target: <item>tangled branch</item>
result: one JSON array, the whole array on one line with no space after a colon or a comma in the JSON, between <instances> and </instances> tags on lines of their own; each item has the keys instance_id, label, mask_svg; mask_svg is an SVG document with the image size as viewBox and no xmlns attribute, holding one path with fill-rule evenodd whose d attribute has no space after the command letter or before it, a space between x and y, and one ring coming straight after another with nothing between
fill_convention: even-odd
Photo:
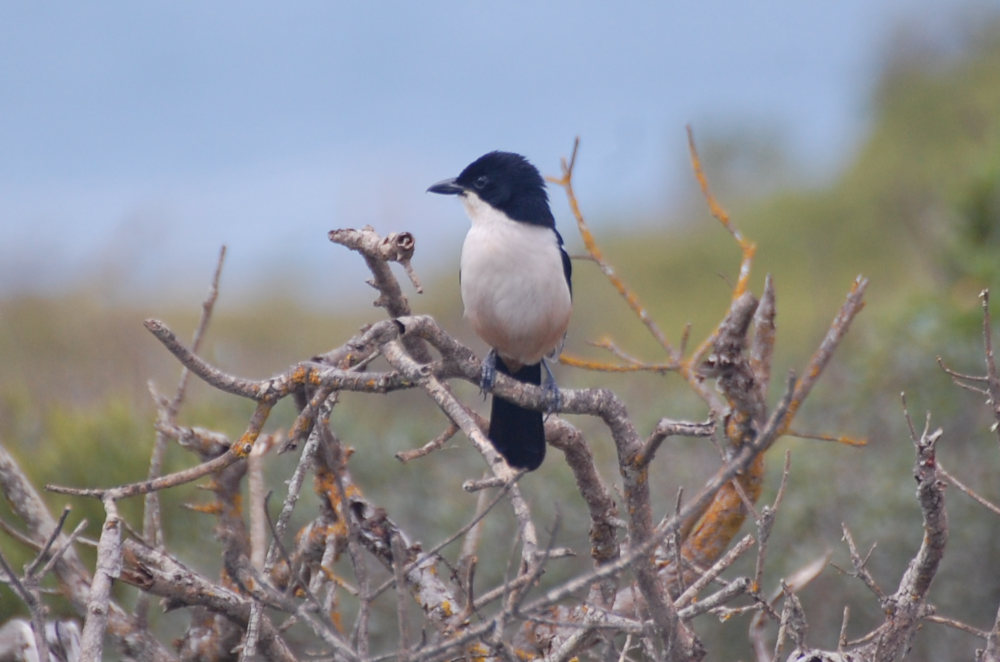
<instances>
[{"instance_id":1,"label":"tangled branch","mask_svg":"<svg viewBox=\"0 0 1000 662\"><path fill-rule=\"evenodd\" d=\"M485 437L483 420L451 387L459 381L478 386L482 361L433 318L413 311L390 265L400 263L414 288L420 287L410 263L416 242L409 232L380 236L373 228L334 230L329 237L364 258L386 318L371 323L345 342L262 380L235 375L199 356L197 346L210 318L218 284L218 268L195 340L189 347L161 320L146 320L146 327L186 370L172 399L157 397L157 441L147 477L131 483L101 487L48 486L55 493L102 500L106 514L93 574L84 568L73 550L77 534L63 535L12 459L0 447L0 479L40 556L22 575L4 563L4 574L30 609L36 649L49 645L39 633L46 621L36 581L51 571L81 617L83 659L99 659L106 637L126 653L144 659L296 659L308 651L335 660L403 660L628 659L636 651L650 659L699 660L707 653L695 626L699 616L753 612L751 640L759 659L775 659L784 647L819 660L850 652L869 659L900 659L918 627L932 617L926 597L948 539L942 485L949 479L935 458L942 431L913 433L924 540L894 593L877 595L887 617L867 638L843 644L836 653L808 648L804 613L795 594L822 570L828 557L816 559L765 597L767 546L790 468L788 457L775 502L760 507L766 454L791 426L863 305L867 279L857 278L806 367L786 379L783 394L773 403L767 399L776 344L777 286L769 276L757 297L748 286L755 249L713 197L691 138L692 165L710 210L741 248L739 278L714 330L689 352L687 329L674 346L632 289L621 280L589 230L572 188L578 143L556 183L564 188L589 256L664 352L658 360L645 363L610 339L601 343L619 363L563 358L568 365L597 370L673 372L710 407L707 420L660 420L649 429L639 429L624 399L608 388L560 389L558 410L545 421L546 440L561 452L589 518L588 549L564 548L557 532L538 525L537 508L520 488L524 475L510 468ZM406 390L420 393L449 420L441 434L396 455L415 469L438 460L444 442L467 443L482 457L486 473L460 481L465 490L479 492L476 514L442 540L425 546L398 516L372 498L351 471L352 450L329 421L344 392L374 395ZM213 501L195 508L215 519L223 570L215 580L187 566L165 546L156 494L194 481L209 489ZM679 495L676 503L658 504L649 487L671 437L711 438L720 450L720 464L693 495ZM238 438L178 423L188 372L221 392L253 401L255 410ZM189 608L192 625L173 651L158 643L144 623L153 603L141 602L142 619L122 609L110 587L118 580L163 600L164 609ZM516 545L501 579L486 582L476 573L483 522L505 508L514 517ZM263 480L262 466L278 452L298 453L275 518L259 485L245 501L244 487ZM547 390L498 374L491 392L527 408L546 411L554 402ZM140 537L130 533L116 504L144 494L147 513ZM162 449L174 440L198 459L180 471L161 473ZM986 378L950 373L957 380L972 381L995 407L999 384L988 344ZM285 398L296 403L297 418L286 429L272 429L269 414ZM573 554L588 558L590 566L567 577L558 564ZM733 563L756 548L753 575L733 575ZM610 470L595 459L594 447L613 445L615 461ZM588 416L599 424L588 436L565 416ZM997 660L998 626L993 626L982 659ZM858 578L869 577L845 527ZM301 497L311 476L314 508L308 512ZM388 644L384 619L395 620L396 637ZM748 516L757 530L736 539ZM766 641L765 621L777 628L776 641ZM446 551L459 542L457 556Z\"/></svg>"}]
</instances>

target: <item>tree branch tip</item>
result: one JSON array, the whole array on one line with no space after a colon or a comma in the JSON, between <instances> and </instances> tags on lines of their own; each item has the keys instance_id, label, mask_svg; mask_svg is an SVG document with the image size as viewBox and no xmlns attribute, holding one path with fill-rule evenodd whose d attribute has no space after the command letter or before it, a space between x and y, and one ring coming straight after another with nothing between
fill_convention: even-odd
<instances>
[{"instance_id":1,"label":"tree branch tip","mask_svg":"<svg viewBox=\"0 0 1000 662\"><path fill-rule=\"evenodd\" d=\"M842 435L838 436L804 432L789 429L785 431L785 435L804 439L829 442L856 447L864 447L868 446L868 440L865 438L857 438L846 435Z\"/></svg>"},{"instance_id":2,"label":"tree branch tip","mask_svg":"<svg viewBox=\"0 0 1000 662\"><path fill-rule=\"evenodd\" d=\"M574 141L569 164L569 170L572 172L578 152L581 140L579 135L574 136Z\"/></svg>"},{"instance_id":3,"label":"tree branch tip","mask_svg":"<svg viewBox=\"0 0 1000 662\"><path fill-rule=\"evenodd\" d=\"M540 561L568 558L576 558L577 554L576 551L568 547L554 547L547 550L536 550L535 555L536 559Z\"/></svg>"},{"instance_id":4,"label":"tree branch tip","mask_svg":"<svg viewBox=\"0 0 1000 662\"><path fill-rule=\"evenodd\" d=\"M497 487L503 487L508 482L497 476L492 477L483 479L467 480L462 483L462 489L469 493L474 493L486 489Z\"/></svg>"}]
</instances>

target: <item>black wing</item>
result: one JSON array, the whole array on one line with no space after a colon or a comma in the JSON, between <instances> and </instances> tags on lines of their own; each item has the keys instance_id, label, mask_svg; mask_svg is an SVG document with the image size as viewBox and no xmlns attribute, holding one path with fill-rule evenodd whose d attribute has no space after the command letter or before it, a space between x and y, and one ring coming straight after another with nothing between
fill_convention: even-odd
<instances>
[{"instance_id":1,"label":"black wing","mask_svg":"<svg viewBox=\"0 0 1000 662\"><path fill-rule=\"evenodd\" d=\"M571 260L565 249L563 239L558 231L559 230L554 230L557 237L560 252L562 260L565 278L571 295L572 295L572 280L571 282L572 268Z\"/></svg>"}]
</instances>

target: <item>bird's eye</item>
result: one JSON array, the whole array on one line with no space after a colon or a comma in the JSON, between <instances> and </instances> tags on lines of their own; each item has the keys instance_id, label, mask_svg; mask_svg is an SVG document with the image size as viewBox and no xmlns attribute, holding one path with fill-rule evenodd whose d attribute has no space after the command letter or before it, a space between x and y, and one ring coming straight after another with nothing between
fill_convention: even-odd
<instances>
[{"instance_id":1,"label":"bird's eye","mask_svg":"<svg viewBox=\"0 0 1000 662\"><path fill-rule=\"evenodd\" d=\"M475 180L473 184L476 189L481 190L485 188L489 180L486 175L481 175Z\"/></svg>"}]
</instances>

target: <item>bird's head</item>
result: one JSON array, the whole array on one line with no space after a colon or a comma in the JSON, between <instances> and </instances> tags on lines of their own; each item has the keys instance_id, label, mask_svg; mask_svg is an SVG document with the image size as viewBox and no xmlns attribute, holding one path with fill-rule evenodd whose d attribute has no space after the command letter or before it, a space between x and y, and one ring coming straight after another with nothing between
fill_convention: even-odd
<instances>
[{"instance_id":1,"label":"bird's head","mask_svg":"<svg viewBox=\"0 0 1000 662\"><path fill-rule=\"evenodd\" d=\"M431 186L427 191L435 193L459 195L465 199L467 208L474 208L477 202L481 202L502 213L512 220L554 227L554 219L549 208L544 180L537 169L523 156L512 152L493 151L479 158L466 167L456 178L444 180Z\"/></svg>"}]
</instances>

